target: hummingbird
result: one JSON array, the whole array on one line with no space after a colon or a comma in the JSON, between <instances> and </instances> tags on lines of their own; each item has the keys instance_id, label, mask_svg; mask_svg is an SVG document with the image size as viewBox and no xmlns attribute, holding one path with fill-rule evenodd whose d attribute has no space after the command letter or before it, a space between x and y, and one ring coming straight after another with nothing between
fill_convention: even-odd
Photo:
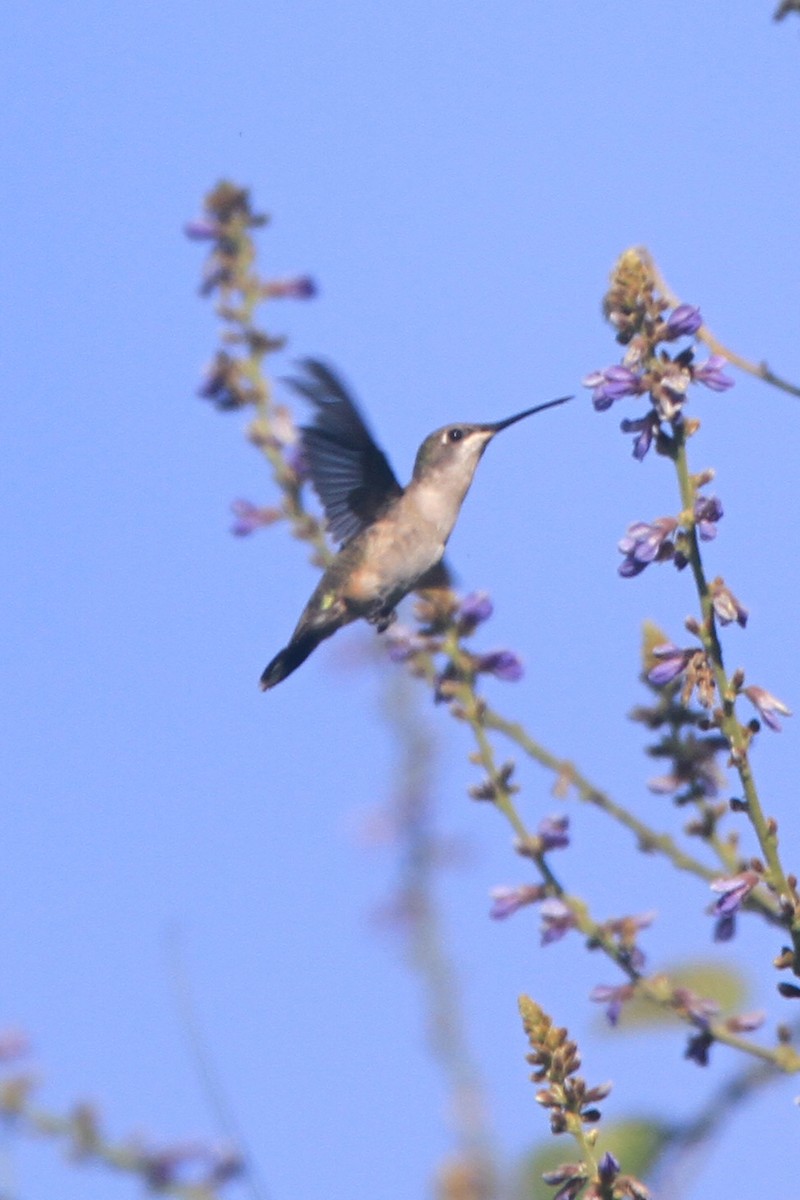
<instances>
[{"instance_id":1,"label":"hummingbird","mask_svg":"<svg viewBox=\"0 0 800 1200\"><path fill-rule=\"evenodd\" d=\"M493 423L455 423L436 430L424 440L417 454L410 483L402 488L382 450L378 446L356 404L332 368L310 357L299 364L303 374L287 381L315 407L314 423L301 429L301 443L312 483L324 508L328 529L340 548L312 594L286 647L274 657L261 675L260 688L270 690L298 668L324 639L361 617L382 632L394 621L396 605L411 591L446 586L451 578L442 557L482 454L495 435L526 417L563 403L573 397L561 397Z\"/></svg>"}]
</instances>

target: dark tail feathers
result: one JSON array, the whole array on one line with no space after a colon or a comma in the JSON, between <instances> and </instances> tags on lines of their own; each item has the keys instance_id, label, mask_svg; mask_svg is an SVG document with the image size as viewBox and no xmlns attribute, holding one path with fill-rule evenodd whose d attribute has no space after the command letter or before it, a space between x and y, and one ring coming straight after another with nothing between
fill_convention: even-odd
<instances>
[{"instance_id":1,"label":"dark tail feathers","mask_svg":"<svg viewBox=\"0 0 800 1200\"><path fill-rule=\"evenodd\" d=\"M261 690L268 690L280 683L300 666L309 656L321 641L334 630L328 630L322 632L314 630L308 632L293 640L273 658L262 674L260 681Z\"/></svg>"}]
</instances>

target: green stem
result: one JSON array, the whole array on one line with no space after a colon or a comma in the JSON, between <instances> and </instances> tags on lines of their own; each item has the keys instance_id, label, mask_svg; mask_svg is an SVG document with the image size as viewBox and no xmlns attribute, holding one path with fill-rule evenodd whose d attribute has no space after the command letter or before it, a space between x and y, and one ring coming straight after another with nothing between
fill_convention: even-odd
<instances>
[{"instance_id":1,"label":"green stem","mask_svg":"<svg viewBox=\"0 0 800 1200\"><path fill-rule=\"evenodd\" d=\"M684 514L688 519L688 537L689 559L700 603L702 618L699 634L711 665L720 702L718 717L719 726L731 747L731 758L742 785L748 815L767 865L766 880L780 899L791 900L792 891L779 857L775 830L764 814L749 759L750 732L741 725L735 713L735 691L725 670L721 645L719 639L711 592L707 581L700 552L699 541L693 518L696 489L688 468L685 429L682 423L674 428L674 459ZM790 921L782 920L790 929L793 941L795 974L800 974L800 915L796 913Z\"/></svg>"},{"instance_id":2,"label":"green stem","mask_svg":"<svg viewBox=\"0 0 800 1200\"><path fill-rule=\"evenodd\" d=\"M669 834L656 832L648 825L589 781L569 760L559 758L530 736L521 724L506 719L487 705L483 711L483 726L502 733L517 745L531 758L573 786L581 799L611 816L636 836L640 847L645 852L656 852L666 857L676 867L709 882L718 877L719 871L703 863L683 850ZM759 912L771 922L783 924L778 903L770 896L753 891L745 904L750 910Z\"/></svg>"}]
</instances>

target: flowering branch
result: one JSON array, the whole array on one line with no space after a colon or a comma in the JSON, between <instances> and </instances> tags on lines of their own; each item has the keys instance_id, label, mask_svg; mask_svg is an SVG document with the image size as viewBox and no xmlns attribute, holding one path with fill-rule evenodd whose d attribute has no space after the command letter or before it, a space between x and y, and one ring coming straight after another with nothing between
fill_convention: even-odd
<instances>
[{"instance_id":1,"label":"flowering branch","mask_svg":"<svg viewBox=\"0 0 800 1200\"><path fill-rule=\"evenodd\" d=\"M260 508L247 501L235 501L232 507L237 518L234 533L249 534L259 526L287 518L296 537L313 545L315 564L324 565L332 559L321 521L307 512L302 495L305 472L296 429L288 409L275 403L272 387L264 367L267 356L284 348L285 340L266 331L255 322L262 304L275 299L311 299L317 288L308 276L279 280L264 279L254 268L256 250L251 231L264 226L269 218L253 210L248 191L223 180L205 197L203 217L188 223L184 229L188 237L212 243L199 293L204 296L217 295L216 311L226 325L221 336L221 347L208 367L198 392L223 412L253 408L256 414L247 431L247 438L260 449L272 468L273 479L282 494L281 509Z\"/></svg>"},{"instance_id":2,"label":"flowering branch","mask_svg":"<svg viewBox=\"0 0 800 1200\"><path fill-rule=\"evenodd\" d=\"M135 1138L117 1142L112 1141L103 1134L96 1109L86 1103L78 1103L65 1115L58 1114L37 1105L33 1099L36 1083L32 1074L21 1070L0 1078L0 1119L14 1130L64 1143L70 1159L105 1166L140 1178L147 1189L186 1200L219 1200L223 1185L244 1175L244 1161L232 1145L190 1141L159 1147L149 1145ZM6 1063L24 1053L24 1047L19 1046L12 1056L3 1051L8 1038L0 1038L0 1062Z\"/></svg>"},{"instance_id":3,"label":"flowering branch","mask_svg":"<svg viewBox=\"0 0 800 1200\"><path fill-rule=\"evenodd\" d=\"M774 373L765 362L755 363L732 350L721 342L706 324L702 322L697 331L697 337L711 350L712 354L721 356L734 366L751 375L794 396L800 397L800 386L793 384ZM635 251L641 260L647 263L658 290L665 299L670 307L678 308L682 303L664 278L653 258L646 247L638 246Z\"/></svg>"},{"instance_id":4,"label":"flowering branch","mask_svg":"<svg viewBox=\"0 0 800 1200\"><path fill-rule=\"evenodd\" d=\"M700 621L690 617L685 626L700 642L701 650L678 648L670 643L652 649L657 661L648 674L651 682L662 687L683 675L682 701L686 705L694 692L706 714L706 727L719 729L730 751L730 763L738 773L745 797L731 807L747 814L765 860L748 863L755 880L740 888L741 873L731 881L732 891L748 895L760 879L777 902L780 920L791 936L792 948L783 951L776 965L800 975L800 898L795 877L785 872L778 852L777 823L763 812L750 761L750 744L759 727L756 721L743 726L736 713L736 698L744 693L771 728L779 728L776 713L789 714L788 707L761 687L744 687L744 673L739 669L730 677L725 669L718 626L735 622L744 627L749 614L720 577L709 583L703 564L699 540L713 537L723 509L718 500L701 492L714 473L690 474L686 441L699 430L699 421L683 414L689 386L700 383L720 393L732 385L719 356L697 365L690 346L673 355L662 347L686 337L698 336L703 326L699 310L683 303L665 317L671 299L664 296L650 256L631 249L622 255L614 270L605 302L606 315L617 330L617 341L627 347L622 364L589 375L583 382L592 389L595 408L602 412L624 396L647 395L653 406L644 419L622 421L623 432L637 432L633 455L642 460L652 444L675 465L682 510L677 517L661 518L652 524L631 526L619 549L627 556L619 572L628 577L641 573L651 562L673 561L678 570L690 565L700 605ZM794 985L780 985L783 993L795 995Z\"/></svg>"},{"instance_id":5,"label":"flowering branch","mask_svg":"<svg viewBox=\"0 0 800 1200\"><path fill-rule=\"evenodd\" d=\"M596 987L591 998L605 1004L613 1022L634 995L676 1014L692 1028L685 1056L702 1065L716 1040L784 1072L800 1072L800 1058L781 1029L775 1046L763 1046L746 1036L761 1024L760 1014L720 1018L718 1006L659 975L646 975L638 937L654 914L597 920L584 900L572 894L554 871L549 854L567 844L567 817L545 818L534 833L523 820L515 798L514 763L499 761L491 734L500 734L556 775L559 793L573 786L580 797L631 830L643 851L657 852L715 889L716 938L727 940L740 907L788 929L793 945L784 949L775 965L800 973L800 899L795 878L785 872L778 854L776 822L764 814L750 766L749 749L759 723L742 724L735 713L740 694L754 704L765 724L774 729L789 709L763 688L745 685L742 671L726 674L718 626L747 623L748 612L721 578L707 580L699 543L713 539L724 509L717 497L704 492L714 472L689 473L686 447L700 423L683 412L690 387L700 385L720 394L733 385L719 352L700 363L687 339L710 340L697 308L671 303L658 286L649 257L630 250L617 264L605 310L626 350L623 361L587 377L596 410L605 411L625 397L647 396L650 406L644 416L622 421L623 432L634 435L633 454L641 462L652 448L675 464L682 511L631 525L620 543L622 576L635 578L653 563L672 562L680 571L690 566L699 600L700 618L686 623L699 645L683 648L651 638L646 648L646 679L659 699L633 715L652 729L667 729L648 753L672 759L672 772L649 784L654 792L675 792L675 804L695 804L696 816L686 831L703 839L727 873L725 878L597 788L574 765L543 748L524 729L489 706L478 689L483 675L509 681L520 678L523 666L511 650L476 651L466 642L492 612L485 592L462 598L447 590L417 601L418 629L393 625L384 640L391 658L428 683L435 698L470 729L484 777L470 794L495 806L514 832L517 851L536 867L537 882L496 890L493 917L507 916L528 904L540 904L543 946L577 929L590 949L600 949L623 972L624 982ZM255 271L251 230L265 220L252 212L247 192L223 183L206 199L206 217L187 232L214 242L202 291L219 293L217 310L226 325L222 344L200 392L222 409L256 408L247 436L264 452L283 499L278 510L238 501L236 532L242 534L287 518L295 536L312 544L317 564L331 562L321 521L307 511L303 494L306 473L295 427L288 410L276 404L264 373L264 358L283 344L255 325L256 309L267 298L313 295L311 282L264 281ZM725 748L738 773L744 797L730 801L730 811L747 813L765 861L741 857L736 834L723 838L718 830L726 807L714 801L721 774L714 759ZM559 1200L644 1195L626 1188L617 1163L593 1158L587 1136L581 1170L560 1180ZM419 963L431 986L431 1008L451 1002L439 992L440 952L426 942L434 927L426 918L417 931ZM548 1018L534 1005L524 1017L535 1056L548 1041ZM442 1059L457 1092L464 1047L441 1045ZM580 1122L580 1109L558 1099L566 1126ZM568 1100L570 1067L557 1084ZM800 997L800 986L781 984L782 994Z\"/></svg>"},{"instance_id":6,"label":"flowering branch","mask_svg":"<svg viewBox=\"0 0 800 1200\"><path fill-rule=\"evenodd\" d=\"M610 1094L611 1083L589 1087L578 1073L581 1063L579 1050L565 1028L558 1028L540 1006L527 995L519 998L519 1008L530 1049L526 1059L533 1068L532 1082L547 1085L537 1090L536 1099L549 1113L551 1131L556 1135L569 1132L578 1144L582 1157L579 1162L563 1164L543 1177L546 1183L559 1188L553 1200L573 1200L580 1194L587 1200L648 1200L650 1193L641 1182L632 1176L620 1174L620 1164L609 1151L598 1158L595 1149L601 1113L596 1105Z\"/></svg>"}]
</instances>

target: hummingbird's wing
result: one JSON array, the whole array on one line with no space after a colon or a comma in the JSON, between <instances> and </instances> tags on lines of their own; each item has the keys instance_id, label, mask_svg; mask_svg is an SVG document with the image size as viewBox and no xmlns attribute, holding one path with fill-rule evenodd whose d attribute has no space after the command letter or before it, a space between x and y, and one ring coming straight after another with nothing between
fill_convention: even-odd
<instances>
[{"instance_id":1,"label":"hummingbird's wing","mask_svg":"<svg viewBox=\"0 0 800 1200\"><path fill-rule=\"evenodd\" d=\"M308 463L312 482L322 502L332 537L343 545L373 522L391 500L401 495L403 490L398 482L386 457L374 441L355 403L332 370L317 360L305 359L299 363L304 375L290 378L288 382L316 406L314 424L301 429L302 443Z\"/></svg>"}]
</instances>

